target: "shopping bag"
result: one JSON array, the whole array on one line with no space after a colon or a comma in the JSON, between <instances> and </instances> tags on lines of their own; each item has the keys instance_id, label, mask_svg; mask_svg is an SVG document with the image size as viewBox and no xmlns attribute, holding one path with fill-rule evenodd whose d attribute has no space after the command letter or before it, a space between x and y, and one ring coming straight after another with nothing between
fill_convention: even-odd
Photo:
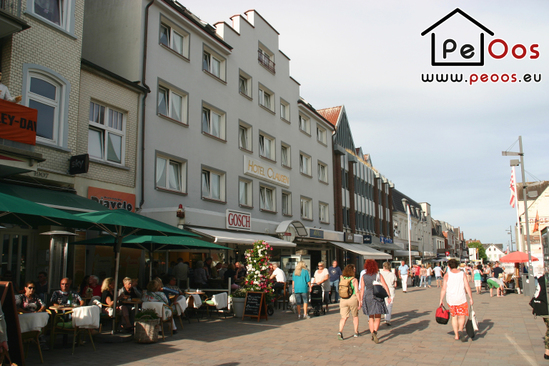
<instances>
[{"instance_id":1,"label":"shopping bag","mask_svg":"<svg viewBox=\"0 0 550 366\"><path fill-rule=\"evenodd\" d=\"M373 295L378 298L383 299L384 299L389 296L388 295L385 289L379 281L379 275L378 273L376 280L373 281Z\"/></svg>"},{"instance_id":2,"label":"shopping bag","mask_svg":"<svg viewBox=\"0 0 550 366\"><path fill-rule=\"evenodd\" d=\"M477 318L475 312L472 307L471 317L473 328L475 332L477 332L479 331Z\"/></svg>"},{"instance_id":3,"label":"shopping bag","mask_svg":"<svg viewBox=\"0 0 550 366\"><path fill-rule=\"evenodd\" d=\"M450 314L449 310L445 309L446 308L442 305L436 309L436 322L440 324L447 324L449 320Z\"/></svg>"}]
</instances>

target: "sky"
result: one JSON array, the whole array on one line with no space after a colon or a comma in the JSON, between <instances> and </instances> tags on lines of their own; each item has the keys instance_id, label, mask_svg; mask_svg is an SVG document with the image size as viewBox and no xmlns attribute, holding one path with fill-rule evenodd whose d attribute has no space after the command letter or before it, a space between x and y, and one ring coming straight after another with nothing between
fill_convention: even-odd
<instances>
[{"instance_id":1,"label":"sky","mask_svg":"<svg viewBox=\"0 0 550 366\"><path fill-rule=\"evenodd\" d=\"M350 123L355 145L371 156L374 167L394 184L397 189L417 202L427 202L431 205L432 217L461 228L466 239L477 239L484 243L499 243L508 246L510 242L508 230L516 224L516 210L509 206L510 157L502 157L502 151L519 151L518 137L522 136L526 181L549 180L549 17L548 0L474 0L456 1L426 0L404 1L344 0L332 4L309 0L289 1L212 0L205 2L178 0L190 11L211 25L223 20L231 25L230 17L254 9L279 32L279 49L291 59L291 76L300 82L300 95L317 109L344 105ZM420 34L458 7L494 35L488 34L458 13L425 35ZM484 54L484 66L432 66L431 61L431 33L435 34L436 62L477 63ZM423 82L421 75L463 74L462 83ZM484 34L484 47L479 46L480 32ZM443 41L448 51L443 59ZM527 73L532 77L529 82L524 78ZM516 177L521 181L519 166ZM489 79L483 83L482 74Z\"/></svg>"}]
</instances>

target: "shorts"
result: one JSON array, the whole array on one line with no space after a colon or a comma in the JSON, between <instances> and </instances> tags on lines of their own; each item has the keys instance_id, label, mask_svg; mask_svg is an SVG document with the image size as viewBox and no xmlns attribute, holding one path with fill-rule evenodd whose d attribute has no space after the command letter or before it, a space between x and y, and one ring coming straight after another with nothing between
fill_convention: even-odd
<instances>
[{"instance_id":1,"label":"shorts","mask_svg":"<svg viewBox=\"0 0 550 366\"><path fill-rule=\"evenodd\" d=\"M358 317L358 310L359 312L358 304L358 300L356 295L352 295L349 299L344 299L340 298L340 312L341 318L346 319L351 315L353 317Z\"/></svg>"},{"instance_id":2,"label":"shorts","mask_svg":"<svg viewBox=\"0 0 550 366\"><path fill-rule=\"evenodd\" d=\"M490 278L487 280L487 284L489 288L491 288L498 289L500 286L496 280L492 278Z\"/></svg>"},{"instance_id":3,"label":"shorts","mask_svg":"<svg viewBox=\"0 0 550 366\"><path fill-rule=\"evenodd\" d=\"M481 287L481 282L483 281L479 280L474 280L475 287Z\"/></svg>"},{"instance_id":4,"label":"shorts","mask_svg":"<svg viewBox=\"0 0 550 366\"><path fill-rule=\"evenodd\" d=\"M440 280L443 278L440 276L436 276L436 280Z\"/></svg>"},{"instance_id":5,"label":"shorts","mask_svg":"<svg viewBox=\"0 0 550 366\"><path fill-rule=\"evenodd\" d=\"M460 305L449 305L451 314L453 316L469 316L468 305L466 301L465 303L464 303Z\"/></svg>"},{"instance_id":6,"label":"shorts","mask_svg":"<svg viewBox=\"0 0 550 366\"><path fill-rule=\"evenodd\" d=\"M308 302L309 297L307 292L305 293L295 293L296 305L301 305L305 303L306 305Z\"/></svg>"}]
</instances>

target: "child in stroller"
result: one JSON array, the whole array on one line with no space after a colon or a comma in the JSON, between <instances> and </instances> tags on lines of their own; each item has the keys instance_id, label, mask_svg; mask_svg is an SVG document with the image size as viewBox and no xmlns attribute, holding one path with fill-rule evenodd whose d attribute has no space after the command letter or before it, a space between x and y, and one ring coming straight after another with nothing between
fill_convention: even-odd
<instances>
[{"instance_id":1,"label":"child in stroller","mask_svg":"<svg viewBox=\"0 0 550 366\"><path fill-rule=\"evenodd\" d=\"M324 297L323 290L322 286L317 284L313 284L311 288L310 298L311 308L309 309L313 309L313 315L315 316L319 316L322 311L323 316L325 314L325 310L323 306L323 301Z\"/></svg>"}]
</instances>

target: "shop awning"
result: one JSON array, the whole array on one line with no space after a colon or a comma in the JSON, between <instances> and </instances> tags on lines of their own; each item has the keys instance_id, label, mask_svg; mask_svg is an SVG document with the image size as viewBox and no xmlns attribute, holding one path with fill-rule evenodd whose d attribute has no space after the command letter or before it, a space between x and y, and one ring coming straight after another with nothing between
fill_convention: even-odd
<instances>
[{"instance_id":1,"label":"shop awning","mask_svg":"<svg viewBox=\"0 0 550 366\"><path fill-rule=\"evenodd\" d=\"M390 259L393 257L390 255L371 248L364 244L358 244L338 242L329 242L334 245L339 247L344 250L350 251L363 256L366 259Z\"/></svg>"},{"instance_id":2,"label":"shop awning","mask_svg":"<svg viewBox=\"0 0 550 366\"><path fill-rule=\"evenodd\" d=\"M215 239L215 243L244 244L252 245L255 241L262 240L274 247L296 247L296 244L291 242L285 241L265 234L245 233L210 229L187 228L196 233Z\"/></svg>"},{"instance_id":3,"label":"shop awning","mask_svg":"<svg viewBox=\"0 0 550 366\"><path fill-rule=\"evenodd\" d=\"M45 205L46 206L70 212L71 213L79 213L100 211L107 210L107 208L99 203L84 197L79 196L73 193L53 190L44 188L32 187L15 184L0 183L0 192L20 198Z\"/></svg>"},{"instance_id":4,"label":"shop awning","mask_svg":"<svg viewBox=\"0 0 550 366\"><path fill-rule=\"evenodd\" d=\"M394 256L399 257L408 257L409 255L409 251L407 250L398 250L394 251ZM411 251L411 256L414 257L419 257L420 255L421 254L417 251Z\"/></svg>"},{"instance_id":5,"label":"shop awning","mask_svg":"<svg viewBox=\"0 0 550 366\"><path fill-rule=\"evenodd\" d=\"M374 249L381 250L404 250L402 249L404 248L399 245L392 243L378 243L374 244L366 244L370 247Z\"/></svg>"}]
</instances>

